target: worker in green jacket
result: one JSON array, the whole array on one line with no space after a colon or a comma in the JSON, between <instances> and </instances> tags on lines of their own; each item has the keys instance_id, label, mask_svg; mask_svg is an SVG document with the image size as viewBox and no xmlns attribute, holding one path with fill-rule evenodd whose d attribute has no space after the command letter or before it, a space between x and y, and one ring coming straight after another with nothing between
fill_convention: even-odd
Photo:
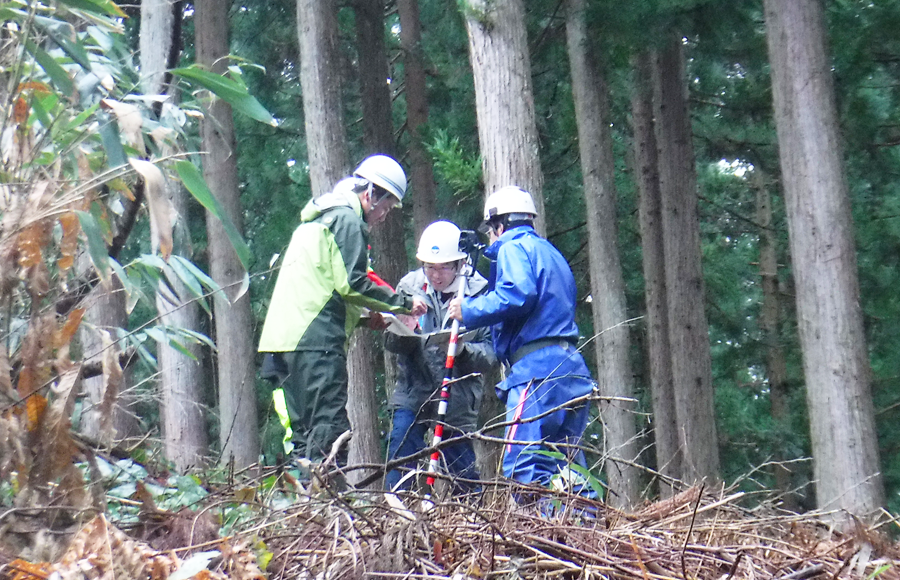
<instances>
[{"instance_id":1,"label":"worker in green jacket","mask_svg":"<svg viewBox=\"0 0 900 580\"><path fill-rule=\"evenodd\" d=\"M400 205L406 190L406 175L397 161L385 155L375 155L365 159L350 177L340 181L331 192L310 201L301 211L301 223L295 230L282 262L263 328L258 351L271 354L263 364L263 377L281 380L283 401L276 395L276 409L290 431L284 447L294 457L318 461L327 456L337 438L350 427L346 409L348 390L346 351L348 338L359 322L362 311L406 313L418 316L428 311L422 298L395 292L388 287L376 284L368 275L368 228L382 222L390 210Z\"/></svg>"}]
</instances>

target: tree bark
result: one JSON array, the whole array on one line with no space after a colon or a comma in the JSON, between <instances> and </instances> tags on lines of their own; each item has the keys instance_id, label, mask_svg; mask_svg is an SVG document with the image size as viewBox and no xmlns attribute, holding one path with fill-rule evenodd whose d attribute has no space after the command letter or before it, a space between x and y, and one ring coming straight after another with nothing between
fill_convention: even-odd
<instances>
[{"instance_id":1,"label":"tree bark","mask_svg":"<svg viewBox=\"0 0 900 580\"><path fill-rule=\"evenodd\" d=\"M785 354L782 347L780 330L781 316L780 298L778 280L777 237L773 229L771 194L760 171L757 167L753 172L757 191L757 222L760 226L759 241L759 267L763 297L759 324L766 350L766 362L772 420L775 424L781 427L780 432L786 432L789 415L787 396L787 375ZM779 493L783 508L798 512L799 506L791 485L791 473L784 464L776 463L773 468L776 489ZM776 448L775 461L783 461L789 459L782 449Z\"/></svg>"},{"instance_id":2,"label":"tree bark","mask_svg":"<svg viewBox=\"0 0 900 580\"><path fill-rule=\"evenodd\" d=\"M636 170L639 193L639 214L645 294L648 372L652 404L652 422L655 445L657 470L664 476L659 482L660 495L663 499L673 496L674 490L668 481L681 477L681 456L675 407L668 324L668 312L666 300L665 267L657 145L654 129L651 53L643 50L633 58L634 82L632 109Z\"/></svg>"},{"instance_id":3,"label":"tree bark","mask_svg":"<svg viewBox=\"0 0 900 580\"><path fill-rule=\"evenodd\" d=\"M377 464L382 462L383 453L377 412L379 407L375 391L375 371L373 362L377 354L371 331L360 327L351 337L348 355L349 390L348 397L348 416L353 432L348 455L348 465ZM354 485L369 475L368 471L356 470L348 473L348 482ZM381 478L367 487L379 490L382 486Z\"/></svg>"},{"instance_id":4,"label":"tree bark","mask_svg":"<svg viewBox=\"0 0 900 580\"><path fill-rule=\"evenodd\" d=\"M207 213L207 229L211 277L224 291L215 294L214 303L220 434L221 461L233 461L236 467L245 467L257 462L260 450L257 413L254 363L255 355L249 294L241 291L246 273L219 220ZM200 125L204 151L203 172L205 180L238 231L243 232L243 222L238 183L233 116L230 105L220 99L214 99ZM229 52L228 3L217 0L198 0L194 3L197 61L214 72L220 72L225 69Z\"/></svg>"},{"instance_id":5,"label":"tree bark","mask_svg":"<svg viewBox=\"0 0 900 580\"><path fill-rule=\"evenodd\" d=\"M486 196L506 185L516 185L532 193L538 215L534 225L539 235L546 235L543 193L543 177L540 161L529 53L522 0L465 0L462 5L468 34L470 62L473 70L480 151L482 156L483 174ZM503 447L495 444L484 444L476 447L479 469L483 478L488 479L497 473ZM479 420L491 422L495 418L504 416L503 405L496 396L488 392L482 401ZM486 377L486 384L493 384L490 377Z\"/></svg>"},{"instance_id":6,"label":"tree bark","mask_svg":"<svg viewBox=\"0 0 900 580\"><path fill-rule=\"evenodd\" d=\"M586 205L595 353L597 361L597 379L602 395L617 398L633 398L633 376L629 358L630 338L625 301L624 282L618 250L614 164L609 123L608 88L588 36L585 18L586 0L568 0L566 23L568 50ZM607 502L616 507L627 508L640 502L640 484L634 406L628 402L612 401L600 405L604 439L605 470L610 492Z\"/></svg>"},{"instance_id":7,"label":"tree bark","mask_svg":"<svg viewBox=\"0 0 900 580\"><path fill-rule=\"evenodd\" d=\"M355 0L359 73L363 119L363 140L367 154L381 153L395 156L393 135L391 95L387 81L389 77L388 62L384 38L384 3L380 0ZM349 388L348 411L355 435L350 442L349 463L380 463L382 457L375 391L375 371L376 359L379 355L374 334L365 329L358 329L351 340L348 358L350 382ZM372 229L370 235L373 250L375 271L390 284L395 285L406 272L408 266L405 249L402 211L396 210L389 213L385 221ZM396 357L386 351L382 354L384 361L386 383L393 385L397 378ZM354 471L351 475L351 484L368 474ZM381 488L380 481L370 487Z\"/></svg>"},{"instance_id":8,"label":"tree bark","mask_svg":"<svg viewBox=\"0 0 900 580\"><path fill-rule=\"evenodd\" d=\"M104 375L84 379L83 386L86 396L87 407L82 416L80 432L93 440L111 444L118 440L138 437L142 432L137 408L138 397L133 389L132 371L124 366L122 385L113 408L114 415L111 424L115 433L103 433L104 419L99 412L107 387ZM103 341L97 330L109 332L117 353L122 353L121 341L116 341L117 329L127 327L126 297L122 285L117 276L113 275L108 288L102 283L96 285L83 303L86 309L79 332L85 364L103 360ZM86 271L88 261L85 256L78 261L86 265L79 271Z\"/></svg>"},{"instance_id":9,"label":"tree bark","mask_svg":"<svg viewBox=\"0 0 900 580\"><path fill-rule=\"evenodd\" d=\"M883 505L885 498L879 463L870 380L870 370L863 327L848 186L844 170L831 65L827 55L823 7L819 0L764 0L764 5L781 169L785 195L801 345L809 411L817 502L819 509L843 509L862 517Z\"/></svg>"},{"instance_id":10,"label":"tree bark","mask_svg":"<svg viewBox=\"0 0 900 580\"><path fill-rule=\"evenodd\" d=\"M167 344L157 344L161 399L161 423L164 453L167 460L173 463L177 471L184 473L191 467L201 467L209 450L205 410L202 400L207 380L199 360L194 360ZM175 39L176 19L182 16L176 13L177 5L167 1L146 1L141 4L140 52L142 77L140 82L145 95L171 94L171 87L165 86L165 74L168 68ZM178 279L169 280L179 296L172 296L169 291L157 293L156 301L160 324L200 332L199 308L196 302L179 298L189 296L187 289ZM173 212L178 216L176 227L180 235L176 235L174 253L190 258L189 234L185 221L188 205L187 194L178 183L168 182L167 192ZM202 356L201 349L197 344L183 344L198 359Z\"/></svg>"},{"instance_id":11,"label":"tree bark","mask_svg":"<svg viewBox=\"0 0 900 580\"><path fill-rule=\"evenodd\" d=\"M338 6L335 0L297 0L297 18L300 55L300 75L312 193L316 197L331 190L337 181L349 173L349 162L341 96L342 81L340 67L334 65L339 61L339 50L337 12Z\"/></svg>"},{"instance_id":12,"label":"tree bark","mask_svg":"<svg viewBox=\"0 0 900 580\"><path fill-rule=\"evenodd\" d=\"M683 46L680 35L673 35L659 54L655 64L654 106L659 164L668 318L675 405L680 446L682 452L681 479L688 483L704 480L711 482L719 480L719 462L707 321L705 313L705 293L701 262L697 189L687 91Z\"/></svg>"},{"instance_id":13,"label":"tree bark","mask_svg":"<svg viewBox=\"0 0 900 580\"><path fill-rule=\"evenodd\" d=\"M173 43L173 30L175 23L175 13L173 7L173 3L168 0L144 0L140 6L141 13L139 45L140 49L141 81L142 92L147 95L156 95L163 93L165 82L165 76L168 66L170 49Z\"/></svg>"},{"instance_id":14,"label":"tree bark","mask_svg":"<svg viewBox=\"0 0 900 580\"><path fill-rule=\"evenodd\" d=\"M543 194L543 180L539 152L540 147L536 124L529 52L522 0L465 0L464 8L474 80L480 149L483 161L483 176L487 195L506 185L516 185L529 191L533 195L538 215L535 225L539 235L546 235Z\"/></svg>"},{"instance_id":15,"label":"tree bark","mask_svg":"<svg viewBox=\"0 0 900 580\"><path fill-rule=\"evenodd\" d=\"M427 124L429 115L424 57L421 42L421 25L419 13L419 0L397 0L397 7L401 26L400 40L403 51L405 94L407 113L407 129L410 137L409 148L410 186L413 197L413 216L415 239L418 240L423 230L436 219L436 191L432 163L424 142L422 131Z\"/></svg>"}]
</instances>

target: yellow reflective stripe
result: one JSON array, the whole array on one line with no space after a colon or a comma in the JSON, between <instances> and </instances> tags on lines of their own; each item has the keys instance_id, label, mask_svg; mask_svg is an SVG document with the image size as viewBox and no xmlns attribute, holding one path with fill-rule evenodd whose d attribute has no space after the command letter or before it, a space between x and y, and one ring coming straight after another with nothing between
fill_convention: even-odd
<instances>
[{"instance_id":1,"label":"yellow reflective stripe","mask_svg":"<svg viewBox=\"0 0 900 580\"><path fill-rule=\"evenodd\" d=\"M273 399L274 407L280 423L285 430L285 435L283 441L283 446L286 454L290 454L293 449L291 424L289 415L287 410L286 401L283 388L278 388L273 391Z\"/></svg>"}]
</instances>

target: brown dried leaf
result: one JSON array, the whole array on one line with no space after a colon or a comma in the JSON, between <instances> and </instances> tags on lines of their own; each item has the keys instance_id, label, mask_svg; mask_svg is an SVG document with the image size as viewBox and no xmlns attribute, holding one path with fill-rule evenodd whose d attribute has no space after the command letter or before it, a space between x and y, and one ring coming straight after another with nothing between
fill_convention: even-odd
<instances>
[{"instance_id":1,"label":"brown dried leaf","mask_svg":"<svg viewBox=\"0 0 900 580\"><path fill-rule=\"evenodd\" d=\"M265 580L265 576L259 568L255 554L247 543L241 542L232 547L229 543L225 542L221 545L224 566L227 576L232 580Z\"/></svg>"},{"instance_id":2,"label":"brown dried leaf","mask_svg":"<svg viewBox=\"0 0 900 580\"><path fill-rule=\"evenodd\" d=\"M118 351L108 331L101 330L100 334L103 351L103 368L104 388L102 401L99 409L100 421L100 435L102 441L112 443L115 437L114 418L114 411L116 402L123 383L123 371L119 360Z\"/></svg>"},{"instance_id":3,"label":"brown dried leaf","mask_svg":"<svg viewBox=\"0 0 900 580\"><path fill-rule=\"evenodd\" d=\"M7 403L11 403L19 400L19 396L14 389L12 383L12 370L4 342L0 340L0 392L5 398ZM7 405L3 403L0 407L4 407ZM0 398L0 402L5 399Z\"/></svg>"},{"instance_id":4,"label":"brown dried leaf","mask_svg":"<svg viewBox=\"0 0 900 580\"><path fill-rule=\"evenodd\" d=\"M44 413L47 406L47 399L42 395L36 393L29 396L26 400L26 407L27 427L28 431L32 431L38 428Z\"/></svg>"},{"instance_id":5,"label":"brown dried leaf","mask_svg":"<svg viewBox=\"0 0 900 580\"><path fill-rule=\"evenodd\" d=\"M142 504L140 511L142 515L149 514L157 514L161 512L157 507L149 491L143 483L142 481L137 481L134 496Z\"/></svg>"},{"instance_id":6,"label":"brown dried leaf","mask_svg":"<svg viewBox=\"0 0 900 580\"><path fill-rule=\"evenodd\" d=\"M56 329L55 315L52 311L47 313L33 315L29 322L28 330L22 344L20 355L23 367L19 375L17 390L20 397L24 398L30 395L43 386L50 376L51 372L49 357Z\"/></svg>"},{"instance_id":7,"label":"brown dried leaf","mask_svg":"<svg viewBox=\"0 0 900 580\"><path fill-rule=\"evenodd\" d=\"M38 301L42 299L49 293L50 287L50 278L49 271L45 262L42 261L37 264L27 269L25 275L27 282L27 289L33 300Z\"/></svg>"},{"instance_id":8,"label":"brown dried leaf","mask_svg":"<svg viewBox=\"0 0 900 580\"><path fill-rule=\"evenodd\" d=\"M18 278L16 264L18 261L18 249L16 243L7 243L13 240L8 240L5 242L0 242L0 298L4 297L10 293L15 288L19 281Z\"/></svg>"},{"instance_id":9,"label":"brown dried leaf","mask_svg":"<svg viewBox=\"0 0 900 580\"><path fill-rule=\"evenodd\" d=\"M60 243L60 256L57 263L61 275L63 274L74 265L74 259L78 244L78 237L80 230L80 223L77 216L74 212L69 212L60 216L59 220L62 231L62 237Z\"/></svg>"},{"instance_id":10,"label":"brown dried leaf","mask_svg":"<svg viewBox=\"0 0 900 580\"><path fill-rule=\"evenodd\" d=\"M17 238L18 250L19 266L25 268L29 268L42 262L43 258L42 249L44 245L45 238L44 233L45 229L39 221L28 226L20 232Z\"/></svg>"},{"instance_id":11,"label":"brown dried leaf","mask_svg":"<svg viewBox=\"0 0 900 580\"><path fill-rule=\"evenodd\" d=\"M63 577L92 578L149 578L153 580L165 580L178 566L177 557L159 553L142 542L135 541L107 522L102 514L91 521L76 534L59 563L53 566L53 570Z\"/></svg>"},{"instance_id":12,"label":"brown dried leaf","mask_svg":"<svg viewBox=\"0 0 900 580\"><path fill-rule=\"evenodd\" d=\"M41 416L39 438L37 445L39 452L35 458L35 463L32 469L32 481L58 481L68 470L72 466L77 449L71 437L70 429L71 425L70 418L76 392L75 386L80 382L81 365L74 365L60 376L58 381L51 388L53 395L52 401Z\"/></svg>"},{"instance_id":13,"label":"brown dried leaf","mask_svg":"<svg viewBox=\"0 0 900 580\"><path fill-rule=\"evenodd\" d=\"M7 478L14 471L16 471L22 462L17 452L22 448L18 440L21 436L21 430L19 429L18 420L14 410L10 409L0 414L0 478Z\"/></svg>"},{"instance_id":14,"label":"brown dried leaf","mask_svg":"<svg viewBox=\"0 0 900 580\"><path fill-rule=\"evenodd\" d=\"M102 99L101 106L112 111L117 118L120 131L128 144L134 147L141 153L145 153L145 148L141 131L143 119L140 110L137 106L112 99Z\"/></svg>"},{"instance_id":15,"label":"brown dried leaf","mask_svg":"<svg viewBox=\"0 0 900 580\"><path fill-rule=\"evenodd\" d=\"M43 580L47 579L50 573L50 564L45 562L37 563L33 563L20 559L16 559L9 563L4 571L4 577L9 580Z\"/></svg>"},{"instance_id":16,"label":"brown dried leaf","mask_svg":"<svg viewBox=\"0 0 900 580\"><path fill-rule=\"evenodd\" d=\"M155 164L140 159L130 158L130 163L145 180L145 193L150 210L151 230L151 246L154 252L159 251L163 258L167 260L171 253L173 245L173 231L170 202L166 194L166 180L164 174Z\"/></svg>"},{"instance_id":17,"label":"brown dried leaf","mask_svg":"<svg viewBox=\"0 0 900 580\"><path fill-rule=\"evenodd\" d=\"M71 311L65 323L56 334L54 342L54 347L58 349L68 345L71 341L78 329L82 321L85 312L85 308L79 308Z\"/></svg>"},{"instance_id":18,"label":"brown dried leaf","mask_svg":"<svg viewBox=\"0 0 900 580\"><path fill-rule=\"evenodd\" d=\"M30 107L25 99L20 96L16 100L14 106L14 122L19 125L24 125L28 118L30 111Z\"/></svg>"}]
</instances>

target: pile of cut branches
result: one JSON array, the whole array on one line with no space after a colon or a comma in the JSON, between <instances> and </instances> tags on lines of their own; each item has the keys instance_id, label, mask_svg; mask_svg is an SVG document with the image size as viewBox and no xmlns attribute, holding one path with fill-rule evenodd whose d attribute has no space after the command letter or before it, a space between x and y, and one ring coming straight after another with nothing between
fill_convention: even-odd
<instances>
[{"instance_id":1,"label":"pile of cut branches","mask_svg":"<svg viewBox=\"0 0 900 580\"><path fill-rule=\"evenodd\" d=\"M542 491L492 487L477 496L435 503L412 496L334 494L297 503L259 531L274 556L267 570L270 579L443 578L458 580L470 578L614 578L626 580L729 580L735 578L788 580L854 578L897 580L900 576L900 553L880 530L881 526L856 525L852 533L842 533L826 524L840 514L820 513L802 515L780 513L770 506L750 510L740 507L741 493L713 496L694 487L667 501L651 504L633 513L620 512L594 501Z\"/></svg>"}]
</instances>

